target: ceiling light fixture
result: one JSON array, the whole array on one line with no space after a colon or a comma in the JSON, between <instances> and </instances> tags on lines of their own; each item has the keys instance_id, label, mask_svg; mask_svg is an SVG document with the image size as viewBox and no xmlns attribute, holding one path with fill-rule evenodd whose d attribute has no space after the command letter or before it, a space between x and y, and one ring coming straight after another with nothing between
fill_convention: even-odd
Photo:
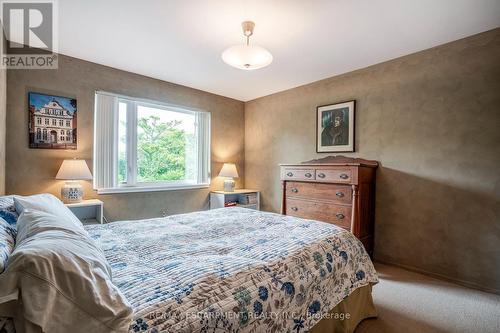
<instances>
[{"instance_id":1,"label":"ceiling light fixture","mask_svg":"<svg viewBox=\"0 0 500 333\"><path fill-rule=\"evenodd\" d=\"M253 33L255 23L251 21L245 21L242 23L243 33L246 38L246 45L237 45L227 48L222 54L223 61L227 64L234 67L245 70L252 70L262 68L269 65L273 60L272 54L264 48L256 45L250 45L249 40Z\"/></svg>"}]
</instances>

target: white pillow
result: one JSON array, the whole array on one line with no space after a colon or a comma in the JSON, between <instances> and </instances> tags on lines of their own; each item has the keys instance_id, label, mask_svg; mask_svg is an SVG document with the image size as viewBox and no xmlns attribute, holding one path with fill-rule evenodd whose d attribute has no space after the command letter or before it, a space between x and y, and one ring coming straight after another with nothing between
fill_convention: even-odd
<instances>
[{"instance_id":1,"label":"white pillow","mask_svg":"<svg viewBox=\"0 0 500 333\"><path fill-rule=\"evenodd\" d=\"M23 221L19 217L17 225L17 234L16 241L19 243L29 238L33 237L42 232L63 232L66 234L74 234L79 235L82 237L90 237L81 224L77 224L72 220L41 211L25 208L20 217L24 215Z\"/></svg>"},{"instance_id":2,"label":"white pillow","mask_svg":"<svg viewBox=\"0 0 500 333\"><path fill-rule=\"evenodd\" d=\"M14 201L15 207L18 214L21 215L24 209L36 210L48 213L62 218L63 219L67 219L79 225L82 225L81 221L57 198L53 194L44 193L46 194L41 194L29 196L15 196Z\"/></svg>"},{"instance_id":3,"label":"white pillow","mask_svg":"<svg viewBox=\"0 0 500 333\"><path fill-rule=\"evenodd\" d=\"M23 321L28 320L45 332L91 332L96 333L127 332L134 312L128 302L111 280L111 271L102 251L90 237L87 232L72 222L48 213L25 208L18 221L18 236L16 246L10 256L7 268L0 276L0 317L12 315L19 308L19 316L14 318L15 326L22 325ZM21 299L30 301L19 302Z\"/></svg>"}]
</instances>

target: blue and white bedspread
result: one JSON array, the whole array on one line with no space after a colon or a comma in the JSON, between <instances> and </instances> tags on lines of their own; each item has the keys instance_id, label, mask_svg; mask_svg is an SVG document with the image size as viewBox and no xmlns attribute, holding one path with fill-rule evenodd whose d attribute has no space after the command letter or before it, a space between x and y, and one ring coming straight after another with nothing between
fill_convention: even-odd
<instances>
[{"instance_id":1,"label":"blue and white bedspread","mask_svg":"<svg viewBox=\"0 0 500 333\"><path fill-rule=\"evenodd\" d=\"M361 244L351 233L329 224L240 208L221 209L148 220L116 222L105 225L86 226L87 231L102 247L113 271L113 281L127 298L134 308L134 320L129 328L131 332L306 332L336 305L358 288L378 281L372 262Z\"/></svg>"}]
</instances>

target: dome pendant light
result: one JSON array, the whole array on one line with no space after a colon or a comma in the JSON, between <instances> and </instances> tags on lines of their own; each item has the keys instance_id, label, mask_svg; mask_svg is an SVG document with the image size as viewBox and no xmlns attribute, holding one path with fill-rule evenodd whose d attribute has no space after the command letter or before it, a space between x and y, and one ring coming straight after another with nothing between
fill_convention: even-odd
<instances>
[{"instance_id":1,"label":"dome pendant light","mask_svg":"<svg viewBox=\"0 0 500 333\"><path fill-rule=\"evenodd\" d=\"M243 34L246 38L246 45L237 45L227 48L222 54L223 61L227 64L234 67L245 70L252 70L262 68L269 65L273 59L271 53L264 48L256 45L250 45L250 38L253 34L255 23L251 21L246 21L242 23Z\"/></svg>"}]
</instances>

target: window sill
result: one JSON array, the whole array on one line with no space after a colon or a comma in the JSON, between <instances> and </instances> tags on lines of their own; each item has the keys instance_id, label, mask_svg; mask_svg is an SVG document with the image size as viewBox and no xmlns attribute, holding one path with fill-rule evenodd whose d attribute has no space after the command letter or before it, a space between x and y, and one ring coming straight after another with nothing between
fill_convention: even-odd
<instances>
[{"instance_id":1,"label":"window sill","mask_svg":"<svg viewBox=\"0 0 500 333\"><path fill-rule=\"evenodd\" d=\"M112 194L127 193L146 192L169 191L180 190L199 189L208 188L210 184L197 184L193 185L178 185L164 186L166 185L158 186L147 186L125 187L127 186L113 188L99 189L97 190L97 194Z\"/></svg>"}]
</instances>

